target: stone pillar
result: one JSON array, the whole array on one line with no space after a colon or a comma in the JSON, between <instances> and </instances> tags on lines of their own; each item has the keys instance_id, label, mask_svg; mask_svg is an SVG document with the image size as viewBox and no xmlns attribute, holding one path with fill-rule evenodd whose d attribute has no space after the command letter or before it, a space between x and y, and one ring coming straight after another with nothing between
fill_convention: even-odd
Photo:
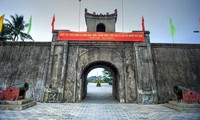
<instances>
[{"instance_id":1,"label":"stone pillar","mask_svg":"<svg viewBox=\"0 0 200 120\"><path fill-rule=\"evenodd\" d=\"M60 89L61 87L61 92L62 96L61 97L61 101L65 100L64 99L64 96L65 82L67 74L66 70L67 71L68 56L68 41L64 43L63 48L63 63L62 68L61 79L60 83L61 81L60 85L61 83Z\"/></svg>"},{"instance_id":2,"label":"stone pillar","mask_svg":"<svg viewBox=\"0 0 200 120\"><path fill-rule=\"evenodd\" d=\"M44 102L62 102L64 98L64 90L67 71L68 52L68 41L62 42L58 42L57 38L58 32L59 31L54 31L52 38L51 51L49 61L47 78L46 80L44 94Z\"/></svg>"},{"instance_id":3,"label":"stone pillar","mask_svg":"<svg viewBox=\"0 0 200 120\"><path fill-rule=\"evenodd\" d=\"M134 47L136 64L136 72L137 96L138 100L137 101L138 103L147 104L152 104L157 102L156 89L156 83L154 77L153 63L152 59L151 48L149 37L149 32L146 31L145 34L145 42L141 43L135 43L133 47Z\"/></svg>"}]
</instances>

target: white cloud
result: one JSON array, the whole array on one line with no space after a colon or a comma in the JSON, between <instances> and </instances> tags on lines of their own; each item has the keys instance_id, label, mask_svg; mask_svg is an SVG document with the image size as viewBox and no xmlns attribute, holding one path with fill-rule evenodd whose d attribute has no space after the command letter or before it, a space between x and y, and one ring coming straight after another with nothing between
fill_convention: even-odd
<instances>
[{"instance_id":1,"label":"white cloud","mask_svg":"<svg viewBox=\"0 0 200 120\"><path fill-rule=\"evenodd\" d=\"M89 76L98 76L96 75L100 76L98 75L103 75L102 71L105 69L102 68L96 68L92 70L91 70L88 75Z\"/></svg>"}]
</instances>

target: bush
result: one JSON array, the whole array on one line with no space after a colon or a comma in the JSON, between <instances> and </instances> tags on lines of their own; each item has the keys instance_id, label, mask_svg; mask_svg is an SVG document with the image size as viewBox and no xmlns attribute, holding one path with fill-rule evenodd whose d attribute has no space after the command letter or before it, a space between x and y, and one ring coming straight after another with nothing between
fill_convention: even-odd
<instances>
[{"instance_id":1,"label":"bush","mask_svg":"<svg viewBox=\"0 0 200 120\"><path fill-rule=\"evenodd\" d=\"M97 83L97 80L92 80L92 83Z\"/></svg>"},{"instance_id":2,"label":"bush","mask_svg":"<svg viewBox=\"0 0 200 120\"><path fill-rule=\"evenodd\" d=\"M101 82L99 83L105 83L105 81L103 80L94 80L90 82L95 83Z\"/></svg>"},{"instance_id":3,"label":"bush","mask_svg":"<svg viewBox=\"0 0 200 120\"><path fill-rule=\"evenodd\" d=\"M101 85L100 81L98 81L96 87L101 87Z\"/></svg>"},{"instance_id":4,"label":"bush","mask_svg":"<svg viewBox=\"0 0 200 120\"><path fill-rule=\"evenodd\" d=\"M100 83L105 83L105 81L104 80L100 80Z\"/></svg>"},{"instance_id":5,"label":"bush","mask_svg":"<svg viewBox=\"0 0 200 120\"><path fill-rule=\"evenodd\" d=\"M113 84L111 80L109 83L109 85L112 85Z\"/></svg>"}]
</instances>

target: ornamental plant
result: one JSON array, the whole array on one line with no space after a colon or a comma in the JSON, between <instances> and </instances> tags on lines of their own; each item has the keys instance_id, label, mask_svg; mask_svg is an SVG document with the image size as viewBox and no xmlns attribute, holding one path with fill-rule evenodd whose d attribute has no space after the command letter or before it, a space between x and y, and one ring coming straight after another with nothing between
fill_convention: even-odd
<instances>
[{"instance_id":1,"label":"ornamental plant","mask_svg":"<svg viewBox=\"0 0 200 120\"><path fill-rule=\"evenodd\" d=\"M101 85L100 81L98 81L96 87L101 87Z\"/></svg>"}]
</instances>

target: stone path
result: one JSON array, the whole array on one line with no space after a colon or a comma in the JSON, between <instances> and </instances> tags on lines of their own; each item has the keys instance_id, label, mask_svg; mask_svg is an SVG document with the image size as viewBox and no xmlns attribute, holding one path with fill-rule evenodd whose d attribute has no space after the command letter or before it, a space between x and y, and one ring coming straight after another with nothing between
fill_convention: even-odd
<instances>
[{"instance_id":1,"label":"stone path","mask_svg":"<svg viewBox=\"0 0 200 120\"><path fill-rule=\"evenodd\" d=\"M181 113L162 106L163 105L150 105L128 104L121 104L111 98L111 88L107 85L98 88L91 84L89 88L88 86L88 96L83 102L79 103L37 103L37 105L32 107L25 110L20 111L0 110L0 120L200 120L200 114L198 113Z\"/></svg>"},{"instance_id":2,"label":"stone path","mask_svg":"<svg viewBox=\"0 0 200 120\"><path fill-rule=\"evenodd\" d=\"M103 82L101 87L96 87L96 83L90 83L88 84L88 88L87 92L88 91L86 99L81 102L84 103L88 103L103 104L113 104L120 103L112 97L112 86L109 85L105 83L104 84Z\"/></svg>"}]
</instances>

